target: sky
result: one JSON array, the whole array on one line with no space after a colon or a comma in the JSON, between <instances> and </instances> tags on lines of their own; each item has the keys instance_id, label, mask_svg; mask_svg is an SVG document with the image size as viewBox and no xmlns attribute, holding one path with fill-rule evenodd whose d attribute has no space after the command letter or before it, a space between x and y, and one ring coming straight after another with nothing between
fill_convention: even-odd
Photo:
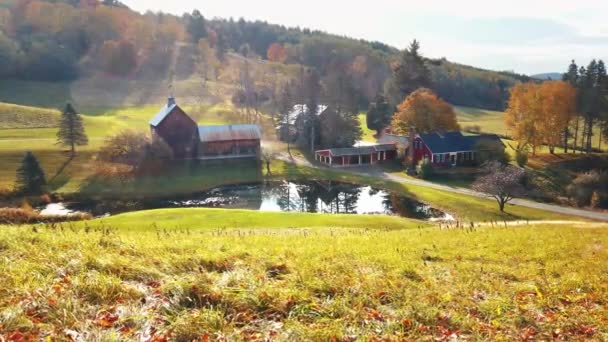
<instances>
[{"instance_id":1,"label":"sky","mask_svg":"<svg viewBox=\"0 0 608 342\"><path fill-rule=\"evenodd\" d=\"M500 1L446 0L384 0L362 1L310 0L300 1L276 0L215 0L209 1L177 0L123 0L130 7L141 12L148 10L181 14L198 8L206 18L216 17L267 21L271 23L304 27L357 38L380 41L401 49L406 47L414 38L420 41L422 54L433 59L444 57L451 61L494 70L504 70L527 74L551 72L564 72L572 59L585 66L592 58L608 59L608 0L504 0Z\"/></svg>"}]
</instances>

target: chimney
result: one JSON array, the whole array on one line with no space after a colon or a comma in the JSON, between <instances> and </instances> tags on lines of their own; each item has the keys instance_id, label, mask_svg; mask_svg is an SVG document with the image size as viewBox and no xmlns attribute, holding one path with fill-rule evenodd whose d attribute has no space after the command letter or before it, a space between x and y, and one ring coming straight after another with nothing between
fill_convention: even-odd
<instances>
[{"instance_id":1,"label":"chimney","mask_svg":"<svg viewBox=\"0 0 608 342\"><path fill-rule=\"evenodd\" d=\"M174 96L170 96L169 98L168 96L167 107L168 108L176 104L175 99L175 97Z\"/></svg>"},{"instance_id":2,"label":"chimney","mask_svg":"<svg viewBox=\"0 0 608 342\"><path fill-rule=\"evenodd\" d=\"M408 152L406 158L406 162L410 170L414 170L416 166L415 163L415 155L414 157L415 151L414 152L415 147L414 144L416 136L417 135L416 130L414 126L410 126L409 131L409 145Z\"/></svg>"}]
</instances>

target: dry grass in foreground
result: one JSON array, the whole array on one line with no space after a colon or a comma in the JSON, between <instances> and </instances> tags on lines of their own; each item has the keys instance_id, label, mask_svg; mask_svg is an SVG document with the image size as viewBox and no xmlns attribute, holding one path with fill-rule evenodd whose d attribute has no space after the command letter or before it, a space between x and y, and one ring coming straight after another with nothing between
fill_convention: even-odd
<instances>
[{"instance_id":1,"label":"dry grass in foreground","mask_svg":"<svg viewBox=\"0 0 608 342\"><path fill-rule=\"evenodd\" d=\"M17 340L67 339L92 341L121 340L161 341L224 340L445 340L458 337L476 340L581 339L608 340L608 229L579 226L538 226L441 230L437 228L414 228L401 230L316 228L312 229L185 229L174 226L131 230L125 227L118 229L94 222L86 225L0 227L0 336Z\"/></svg>"}]
</instances>

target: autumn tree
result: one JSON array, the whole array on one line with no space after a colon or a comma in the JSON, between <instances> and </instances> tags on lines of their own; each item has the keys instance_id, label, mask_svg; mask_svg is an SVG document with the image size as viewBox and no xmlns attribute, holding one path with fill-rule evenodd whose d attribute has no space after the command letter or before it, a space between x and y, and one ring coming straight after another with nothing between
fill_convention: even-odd
<instances>
[{"instance_id":1,"label":"autumn tree","mask_svg":"<svg viewBox=\"0 0 608 342\"><path fill-rule=\"evenodd\" d=\"M388 102L386 97L382 94L378 93L373 102L370 103L366 116L367 127L371 130L377 131L377 134L380 134L381 130L389 125L394 111Z\"/></svg>"},{"instance_id":2,"label":"autumn tree","mask_svg":"<svg viewBox=\"0 0 608 342\"><path fill-rule=\"evenodd\" d=\"M447 131L458 130L459 126L456 119L456 115L451 105L441 99L429 89L422 88L415 91L406 98L399 106L391 121L391 128L396 132L400 134L408 134L411 127L415 127L418 132L425 133L441 130Z\"/></svg>"},{"instance_id":3,"label":"autumn tree","mask_svg":"<svg viewBox=\"0 0 608 342\"><path fill-rule=\"evenodd\" d=\"M280 44L275 42L269 46L267 53L267 57L269 61L281 63L285 62L287 58L287 53L284 47Z\"/></svg>"},{"instance_id":4,"label":"autumn tree","mask_svg":"<svg viewBox=\"0 0 608 342\"><path fill-rule=\"evenodd\" d=\"M134 71L137 65L137 52L135 46L130 42L122 40L118 41L105 41L100 50L100 63L103 68L103 70L112 75L119 76L125 76Z\"/></svg>"},{"instance_id":5,"label":"autumn tree","mask_svg":"<svg viewBox=\"0 0 608 342\"><path fill-rule=\"evenodd\" d=\"M576 110L576 89L568 83L564 81L549 81L541 84L538 88L538 97L541 102L539 120L536 122L538 127L537 131L542 137L543 141L549 148L551 154L554 154L556 146L560 144L563 136L563 132L567 129L572 118Z\"/></svg>"},{"instance_id":6,"label":"autumn tree","mask_svg":"<svg viewBox=\"0 0 608 342\"><path fill-rule=\"evenodd\" d=\"M45 175L37 159L32 152L27 151L23 159L20 166L17 171L16 183L17 191L18 191L24 194L38 194L42 192L46 183Z\"/></svg>"},{"instance_id":7,"label":"autumn tree","mask_svg":"<svg viewBox=\"0 0 608 342\"><path fill-rule=\"evenodd\" d=\"M521 196L525 193L525 189L522 185L522 181L524 177L525 173L523 169L510 165L505 165L496 161L485 163L484 168L485 174L477 179L472 186L473 190L484 193L493 198L497 201L500 211L504 213L504 208L507 203L517 196Z\"/></svg>"},{"instance_id":8,"label":"autumn tree","mask_svg":"<svg viewBox=\"0 0 608 342\"><path fill-rule=\"evenodd\" d=\"M75 146L82 146L88 144L88 138L85 132L81 116L76 111L72 105L68 103L63 111L60 122L59 130L57 134L57 143L65 146L69 146L73 156L75 153Z\"/></svg>"},{"instance_id":9,"label":"autumn tree","mask_svg":"<svg viewBox=\"0 0 608 342\"><path fill-rule=\"evenodd\" d=\"M547 145L553 154L556 146L561 143L564 132L567 128L576 110L576 89L565 81L548 81L541 84L531 82L513 87L505 116L505 122L512 138L518 143L517 150L527 147L532 146L532 153L535 154L537 148L543 144Z\"/></svg>"},{"instance_id":10,"label":"autumn tree","mask_svg":"<svg viewBox=\"0 0 608 342\"><path fill-rule=\"evenodd\" d=\"M517 141L517 149L521 149L531 145L532 153L535 154L536 150L542 143L542 137L539 133L538 128L540 118L541 120L542 106L538 91L538 86L532 82L514 86L510 91L510 96L507 109L505 113L505 123L512 139Z\"/></svg>"}]
</instances>

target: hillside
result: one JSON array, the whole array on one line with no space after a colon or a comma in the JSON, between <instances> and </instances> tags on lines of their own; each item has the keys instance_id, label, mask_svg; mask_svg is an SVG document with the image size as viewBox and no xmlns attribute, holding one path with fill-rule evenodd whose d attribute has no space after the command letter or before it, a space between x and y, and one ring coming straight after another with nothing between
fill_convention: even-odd
<instances>
[{"instance_id":1,"label":"hillside","mask_svg":"<svg viewBox=\"0 0 608 342\"><path fill-rule=\"evenodd\" d=\"M0 102L0 130L3 129L19 128L23 129L28 128L44 128L57 127L59 120L59 112L55 110L24 106L14 105Z\"/></svg>"},{"instance_id":2,"label":"hillside","mask_svg":"<svg viewBox=\"0 0 608 342\"><path fill-rule=\"evenodd\" d=\"M530 77L534 79L545 80L561 80L563 75L562 73L557 73L553 72L555 73L547 73L537 74L530 76Z\"/></svg>"},{"instance_id":3,"label":"hillside","mask_svg":"<svg viewBox=\"0 0 608 342\"><path fill-rule=\"evenodd\" d=\"M533 224L520 227L483 227L443 230L415 221L390 218L378 222L375 217L334 216L337 222L318 221L329 216L281 214L274 218L256 212L236 212L237 220L246 215L269 225L233 225L228 217L220 226L205 225L207 218L222 215L222 210L183 210L146 212L72 225L0 227L0 258L7 266L0 268L0 307L12 314L1 320L3 334L14 340L65 338L73 340L139 340L143 337L157 341L230 340L322 341L337 340L436 340L457 339L484 340L553 339L604 339L608 334L605 323L608 279L603 269L608 261L608 230L601 224L577 224L565 225ZM274 225L276 219L289 224ZM395 227L384 226L391 219Z\"/></svg>"},{"instance_id":4,"label":"hillside","mask_svg":"<svg viewBox=\"0 0 608 342\"><path fill-rule=\"evenodd\" d=\"M189 13L181 17L161 13L144 15L119 6L74 6L75 1L63 0L52 1L42 0L27 4L25 9L5 3L0 13L0 47L4 52L6 63L0 67L0 84L24 81L51 82L55 91L44 97L53 97L53 101L33 99L23 92L0 90L0 101L30 105L55 106L63 101L87 96L80 93L81 89L95 89L105 106L150 104L161 94L166 95L168 85L174 82L176 93L185 89L179 82L197 83L201 76L214 83L219 92L230 99L238 87L243 85L242 69L233 62L240 56L257 65L269 64L259 78L254 78L256 91L267 97L295 78L300 64L318 70L325 87L337 77L347 75L361 108L365 108L377 93L382 91L401 52L395 48L379 42L370 42L307 29L292 28L256 21L215 19L206 21L197 31L191 25L195 19ZM433 76L433 88L440 96L458 105L504 110L508 87L526 80L525 76L479 69L444 60L429 60L428 64ZM78 18L66 25L61 19L68 16ZM275 53L268 53L273 46ZM134 95L123 98L125 93ZM72 39L81 36L87 39Z\"/></svg>"}]
</instances>

